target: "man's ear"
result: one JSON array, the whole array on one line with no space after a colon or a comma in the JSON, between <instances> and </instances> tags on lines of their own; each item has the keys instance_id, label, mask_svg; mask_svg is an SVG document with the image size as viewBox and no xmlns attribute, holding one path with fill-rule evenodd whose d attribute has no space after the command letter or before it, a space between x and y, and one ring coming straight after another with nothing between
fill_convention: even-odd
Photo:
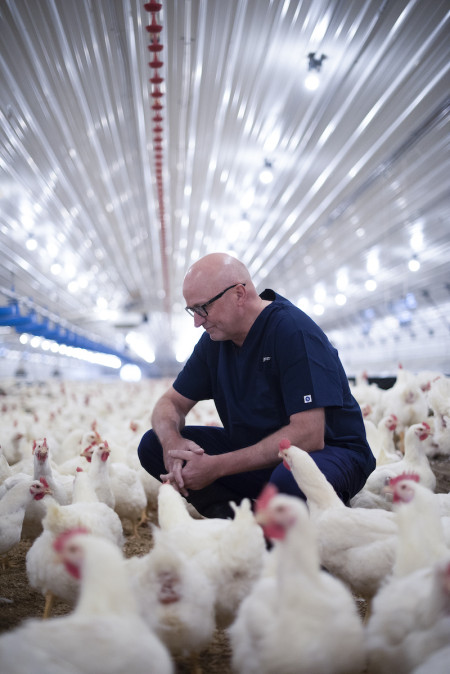
<instances>
[{"instance_id":1,"label":"man's ear","mask_svg":"<svg viewBox=\"0 0 450 674\"><path fill-rule=\"evenodd\" d=\"M236 293L238 300L238 305L241 306L245 299L247 294L245 286L241 284L236 287Z\"/></svg>"}]
</instances>

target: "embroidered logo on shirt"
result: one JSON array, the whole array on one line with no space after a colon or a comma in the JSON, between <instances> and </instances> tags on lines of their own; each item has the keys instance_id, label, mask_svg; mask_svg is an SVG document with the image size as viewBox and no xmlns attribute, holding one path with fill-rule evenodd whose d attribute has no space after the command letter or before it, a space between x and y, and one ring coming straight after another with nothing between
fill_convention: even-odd
<instances>
[{"instance_id":1,"label":"embroidered logo on shirt","mask_svg":"<svg viewBox=\"0 0 450 674\"><path fill-rule=\"evenodd\" d=\"M262 360L262 362L266 362L271 360L271 356L264 356Z\"/></svg>"},{"instance_id":2,"label":"embroidered logo on shirt","mask_svg":"<svg viewBox=\"0 0 450 674\"><path fill-rule=\"evenodd\" d=\"M310 395L305 395L304 398L304 403L311 403L312 401L312 395L308 394Z\"/></svg>"}]
</instances>

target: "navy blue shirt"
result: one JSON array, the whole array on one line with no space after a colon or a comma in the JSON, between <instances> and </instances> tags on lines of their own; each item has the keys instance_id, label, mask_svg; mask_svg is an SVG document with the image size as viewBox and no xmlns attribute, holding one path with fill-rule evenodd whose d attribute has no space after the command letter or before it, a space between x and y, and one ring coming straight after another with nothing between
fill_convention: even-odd
<instances>
[{"instance_id":1,"label":"navy blue shirt","mask_svg":"<svg viewBox=\"0 0 450 674\"><path fill-rule=\"evenodd\" d=\"M261 295L262 299L273 301L257 317L241 347L237 347L232 341L213 341L207 333L203 334L173 385L180 394L192 400L214 399L219 416L234 448L251 445L289 423L291 414L319 407L325 408L325 445L347 447L367 455L368 446L360 407L350 392L348 381L336 349L332 346L325 334L313 320L289 301L271 290L265 290Z\"/></svg>"}]
</instances>

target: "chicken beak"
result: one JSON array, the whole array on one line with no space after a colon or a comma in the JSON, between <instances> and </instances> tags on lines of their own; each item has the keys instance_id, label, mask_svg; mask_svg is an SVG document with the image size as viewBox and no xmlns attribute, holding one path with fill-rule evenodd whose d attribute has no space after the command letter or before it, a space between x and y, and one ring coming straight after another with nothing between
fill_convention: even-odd
<instances>
[{"instance_id":1,"label":"chicken beak","mask_svg":"<svg viewBox=\"0 0 450 674\"><path fill-rule=\"evenodd\" d=\"M258 511L260 512L256 512L254 517L257 524L261 526L267 525L268 521L268 517L266 512L264 511Z\"/></svg>"}]
</instances>

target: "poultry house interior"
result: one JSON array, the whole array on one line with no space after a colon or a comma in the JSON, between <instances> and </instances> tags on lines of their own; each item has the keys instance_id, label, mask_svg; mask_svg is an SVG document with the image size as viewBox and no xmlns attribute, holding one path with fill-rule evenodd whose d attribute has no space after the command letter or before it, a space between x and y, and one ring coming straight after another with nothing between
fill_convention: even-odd
<instances>
[{"instance_id":1,"label":"poultry house interior","mask_svg":"<svg viewBox=\"0 0 450 674\"><path fill-rule=\"evenodd\" d=\"M0 228L0 323L1 375L44 377L60 372L66 377L117 376L125 364L124 376L169 376L177 373L199 336L183 309L182 279L197 258L214 251L228 251L246 263L260 291L270 286L312 315L337 347L349 377L367 369L370 375L394 376L399 361L411 369L436 369L450 374L449 195L448 186L449 30L447 1L379 0L364 4L331 0L169 0L154 12L137 0L81 0L74 2L6 0L1 5ZM311 90L304 81L313 75L318 86Z\"/></svg>"},{"instance_id":2,"label":"poultry house interior","mask_svg":"<svg viewBox=\"0 0 450 674\"><path fill-rule=\"evenodd\" d=\"M71 662L74 672L98 672L97 618L121 638L109 640L108 672L143 674L147 670L134 646L140 635L166 674L304 674L439 674L447 671L450 654L450 197L449 185L450 11L447 0L372 0L368 2L325 0L1 0L0 7L0 535L0 671L6 674L53 670L49 657ZM204 517L180 494L145 471L137 451L157 403L181 371L203 333L200 319L184 311L183 282L193 263L218 251L243 261L259 294L271 287L313 319L338 353L377 465L362 488L345 505L302 448L279 444L280 453L307 499L308 510L293 496L274 494L230 506L233 518ZM212 399L200 400L185 416L191 426L224 426ZM81 649L82 630L91 636Z\"/></svg>"}]
</instances>

